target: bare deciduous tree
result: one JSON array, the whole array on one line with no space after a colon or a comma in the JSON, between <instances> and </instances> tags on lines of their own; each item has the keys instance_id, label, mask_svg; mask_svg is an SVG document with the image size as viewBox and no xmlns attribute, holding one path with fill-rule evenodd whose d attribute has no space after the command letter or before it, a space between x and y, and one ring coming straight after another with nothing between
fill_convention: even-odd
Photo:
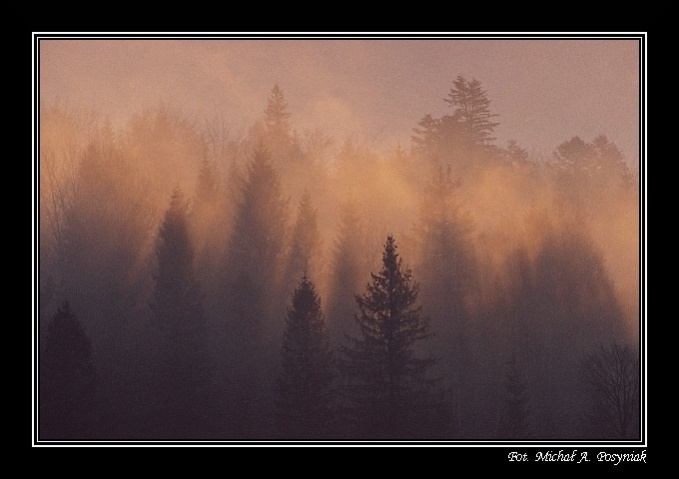
<instances>
[{"instance_id":1,"label":"bare deciduous tree","mask_svg":"<svg viewBox=\"0 0 679 479\"><path fill-rule=\"evenodd\" d=\"M583 360L583 375L589 396L589 402L586 417L591 433L599 437L630 438L636 436L636 431L632 431L639 405L639 365L637 352L630 346L615 343L609 347L600 346Z\"/></svg>"}]
</instances>

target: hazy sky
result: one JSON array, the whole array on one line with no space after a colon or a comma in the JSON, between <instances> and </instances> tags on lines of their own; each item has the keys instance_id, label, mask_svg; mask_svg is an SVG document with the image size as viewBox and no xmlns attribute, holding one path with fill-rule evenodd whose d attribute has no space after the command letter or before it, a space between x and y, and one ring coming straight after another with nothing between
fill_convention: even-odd
<instances>
[{"instance_id":1,"label":"hazy sky","mask_svg":"<svg viewBox=\"0 0 679 479\"><path fill-rule=\"evenodd\" d=\"M549 154L561 143L576 135L589 142L602 133L621 148L630 162L637 162L639 135L639 39L475 39L399 40L395 39L249 40L231 38L207 40L139 39L116 39L40 40L40 99L49 103L58 98L63 103L96 110L110 117L117 124L143 109L157 106L160 102L191 117L210 118L221 114L238 134L262 115L271 89L276 82L284 91L297 130L319 127L332 134L353 133L366 140L407 146L416 123L428 112L437 117L451 112L444 100L457 74L479 80L487 92L492 112L499 114L496 136L501 146L511 138L527 149Z\"/></svg>"}]
</instances>

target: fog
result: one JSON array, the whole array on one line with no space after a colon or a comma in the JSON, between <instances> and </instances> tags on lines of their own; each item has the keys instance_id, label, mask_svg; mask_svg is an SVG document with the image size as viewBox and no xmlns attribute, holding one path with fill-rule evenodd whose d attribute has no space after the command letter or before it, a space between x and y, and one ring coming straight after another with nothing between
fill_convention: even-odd
<instances>
[{"instance_id":1,"label":"fog","mask_svg":"<svg viewBox=\"0 0 679 479\"><path fill-rule=\"evenodd\" d=\"M640 437L638 375L629 380L637 387L622 423L588 375L610 351L639 355L640 306L638 49L633 41L310 41L42 40L40 49L38 314L40 357L40 439L129 440L420 440L631 439ZM518 77L472 74L456 69L439 78L427 69L441 57L458 55L469 70L489 71L470 58L483 50L506 66L508 51L524 70ZM583 103L568 82L572 72L552 84L551 73L562 71L566 59L594 84L596 102ZM388 362L389 380L372 381L381 355L365 347L381 337L389 354L403 353L403 371ZM407 346L375 333L384 317L403 321ZM403 282L391 289L388 312L366 313L379 302L378 277ZM546 62L545 86L526 76L537 56ZM549 96L549 101L520 106L522 91L532 99ZM392 237L401 263L389 263ZM69 362L68 348L80 351L80 363ZM80 399L75 408L63 396L65 389ZM75 316L70 336L58 328ZM541 119L521 117L528 107ZM400 89L418 94L392 97ZM268 61L272 74L262 74Z\"/></svg>"}]
</instances>

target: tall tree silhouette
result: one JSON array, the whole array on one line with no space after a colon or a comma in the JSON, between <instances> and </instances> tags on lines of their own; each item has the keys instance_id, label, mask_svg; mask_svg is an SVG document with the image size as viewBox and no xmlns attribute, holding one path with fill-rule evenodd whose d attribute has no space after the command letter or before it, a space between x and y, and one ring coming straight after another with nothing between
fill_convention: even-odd
<instances>
[{"instance_id":1,"label":"tall tree silhouette","mask_svg":"<svg viewBox=\"0 0 679 479\"><path fill-rule=\"evenodd\" d=\"M69 302L65 301L52 318L49 324L44 349L41 354L40 369L40 415L39 422L40 430L39 439L92 439L94 430L95 391L97 378L92 360L92 350L90 341L79 321L70 308Z\"/></svg>"},{"instance_id":2,"label":"tall tree silhouette","mask_svg":"<svg viewBox=\"0 0 679 479\"><path fill-rule=\"evenodd\" d=\"M153 406L156 434L163 438L195 438L208 437L209 415L211 410L210 377L205 332L205 319L200 288L195 278L194 267L194 253L188 225L188 207L181 190L176 188L160 229L156 250L157 262L156 284L152 306L153 324L158 332L157 351L159 362L157 400Z\"/></svg>"},{"instance_id":3,"label":"tall tree silhouette","mask_svg":"<svg viewBox=\"0 0 679 479\"><path fill-rule=\"evenodd\" d=\"M333 361L320 300L313 284L305 275L295 290L287 314L281 355L282 363L282 372L278 384L278 432L283 439L314 439L331 437L332 429L333 395L332 397Z\"/></svg>"},{"instance_id":4,"label":"tall tree silhouette","mask_svg":"<svg viewBox=\"0 0 679 479\"><path fill-rule=\"evenodd\" d=\"M407 439L432 433L429 422L436 406L434 390L434 380L427 377L434 358L418 356L417 344L430 336L428 318L421 314L421 308L417 305L418 287L409 269L403 269L394 236L387 236L382 259L383 266L379 273L373 274L366 293L355 297L360 312L356 317L360 330L360 337L347 337L349 343L342 348L343 358L341 365L348 417L355 427L354 434L362 438L385 439Z\"/></svg>"},{"instance_id":5,"label":"tall tree silhouette","mask_svg":"<svg viewBox=\"0 0 679 479\"><path fill-rule=\"evenodd\" d=\"M242 437L261 436L272 432L265 429L271 426L272 400L273 383L276 377L272 373L279 358L277 352L283 327L282 321L276 319L284 314L284 296L281 287L288 231L288 200L284 198L279 176L272 162L267 148L261 147L253 151L244 180L241 199L236 208L233 231L226 263L225 306L224 314L225 326L229 331L228 348L225 352L230 358L233 410L239 412L234 419L235 433Z\"/></svg>"},{"instance_id":6,"label":"tall tree silhouette","mask_svg":"<svg viewBox=\"0 0 679 479\"><path fill-rule=\"evenodd\" d=\"M77 305L79 316L92 342L98 346L93 351L93 359L97 365L102 390L109 391L103 398L108 404L103 409L104 419L99 422L102 432L109 437L125 436L141 422L134 416L138 410L135 389L147 382L143 376L144 371L135 365L147 363L145 346L140 339L145 332L145 323L137 320L143 312L152 285L147 267L150 262L149 247L156 223L152 200L146 180L120 144L112 129L108 128L103 130L84 148L74 179L74 194L65 211L61 241L58 251L58 297L67 297L72 305Z\"/></svg>"},{"instance_id":7,"label":"tall tree silhouette","mask_svg":"<svg viewBox=\"0 0 679 479\"><path fill-rule=\"evenodd\" d=\"M432 345L436 355L441 358L437 365L448 381L452 395L453 416L457 434L466 434L465 422L466 414L465 406L471 402L464 397L469 390L471 323L471 315L466 306L470 292L475 290L476 278L476 267L471 240L472 225L459 200L459 185L453 180L450 168L444 169L439 167L427 186L421 206L420 220L416 228L420 243L420 259L417 266L422 286L422 297L437 335Z\"/></svg>"},{"instance_id":8,"label":"tall tree silhouette","mask_svg":"<svg viewBox=\"0 0 679 479\"><path fill-rule=\"evenodd\" d=\"M532 255L525 247L512 256L511 289L503 315L507 322L507 337L511 338L510 350L515 351L524 369L531 402L531 415L534 419L532 435L539 438L562 437L581 437L578 422L580 405L584 398L581 390L572 386L579 383L579 358L600 343L625 338L624 315L601 254L583 228L572 219L562 219L563 224L557 227L535 217L537 231L530 233L539 244Z\"/></svg>"}]
</instances>

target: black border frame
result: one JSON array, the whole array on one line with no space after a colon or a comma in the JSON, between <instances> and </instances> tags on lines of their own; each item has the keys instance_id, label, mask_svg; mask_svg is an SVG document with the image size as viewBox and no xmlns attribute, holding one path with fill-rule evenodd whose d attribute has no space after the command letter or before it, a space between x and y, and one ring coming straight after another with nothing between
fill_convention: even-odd
<instances>
[{"instance_id":1,"label":"black border frame","mask_svg":"<svg viewBox=\"0 0 679 479\"><path fill-rule=\"evenodd\" d=\"M509 463L508 452L528 453L528 461L534 460L537 452L570 453L576 450L578 454L588 451L592 453L588 459L593 462L597 453L610 453L615 452L640 455L643 450L644 462L647 445L648 414L647 385L647 326L646 322L647 260L646 168L647 94L647 32L629 33L409 33L402 34L349 32L343 33L163 33L44 33L32 32L32 208L32 262L31 291L33 323L31 328L32 340L32 446L221 446L280 447L284 446L315 447L393 447L416 446L462 448L466 455L470 448L485 447L501 453L498 458ZM640 245L639 265L640 285L639 357L641 378L640 439L632 441L503 441L280 441L269 440L189 441L185 440L171 441L112 441L42 441L38 439L38 387L39 323L37 315L38 308L39 246L39 150L40 142L39 127L40 43L41 39L52 40L209 40L397 40L523 40L527 41L539 39L558 40L637 40L639 44L639 195L639 223ZM596 461L613 465L615 461Z\"/></svg>"}]
</instances>

